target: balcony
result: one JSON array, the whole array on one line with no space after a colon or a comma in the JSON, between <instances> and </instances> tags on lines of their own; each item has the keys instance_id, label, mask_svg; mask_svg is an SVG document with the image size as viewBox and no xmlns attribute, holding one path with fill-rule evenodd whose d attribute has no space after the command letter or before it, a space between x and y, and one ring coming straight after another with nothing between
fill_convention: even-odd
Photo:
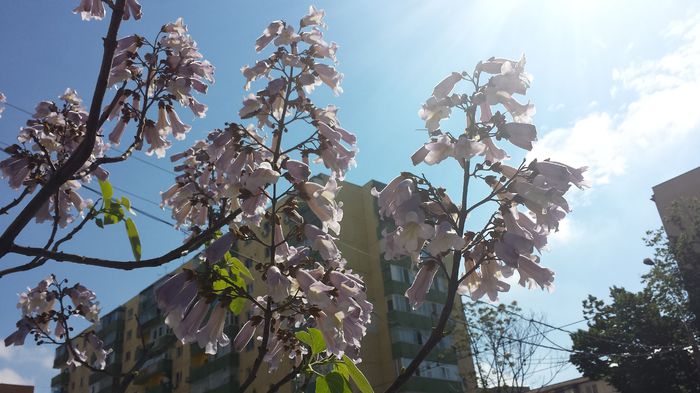
<instances>
[{"instance_id":1,"label":"balcony","mask_svg":"<svg viewBox=\"0 0 700 393\"><path fill-rule=\"evenodd\" d=\"M121 373L121 363L117 362L106 366L105 372L94 372L90 374L89 381L90 384L93 384L103 379L108 378L112 378L112 375L116 375Z\"/></svg>"},{"instance_id":2,"label":"balcony","mask_svg":"<svg viewBox=\"0 0 700 393\"><path fill-rule=\"evenodd\" d=\"M68 359L68 353L66 348L64 345L60 345L62 346L57 347L55 352L55 356L53 366L53 368L57 368L62 369L62 368L66 367L66 363Z\"/></svg>"},{"instance_id":3,"label":"balcony","mask_svg":"<svg viewBox=\"0 0 700 393\"><path fill-rule=\"evenodd\" d=\"M143 385L149 382L149 380L154 379L159 376L165 376L169 378L172 373L172 359L160 359L141 369L138 374L134 379L133 383L136 385Z\"/></svg>"},{"instance_id":4,"label":"balcony","mask_svg":"<svg viewBox=\"0 0 700 393\"><path fill-rule=\"evenodd\" d=\"M402 388L403 391L430 392L458 392L463 391L461 383L457 381L450 381L437 379L418 376L414 375Z\"/></svg>"},{"instance_id":5,"label":"balcony","mask_svg":"<svg viewBox=\"0 0 700 393\"><path fill-rule=\"evenodd\" d=\"M394 310L387 313L387 317L389 328L396 325L404 327L413 327L424 330L431 330L434 324L431 318L411 312Z\"/></svg>"},{"instance_id":6,"label":"balcony","mask_svg":"<svg viewBox=\"0 0 700 393\"><path fill-rule=\"evenodd\" d=\"M394 358L414 358L422 348L422 345L400 342L394 342L392 345L392 351ZM451 349L442 349L435 347L426 358L426 360L450 364L457 364L457 357L455 351Z\"/></svg>"},{"instance_id":7,"label":"balcony","mask_svg":"<svg viewBox=\"0 0 700 393\"><path fill-rule=\"evenodd\" d=\"M165 385L162 384L160 385L148 387L146 388L145 393L171 393L173 390L169 384Z\"/></svg>"},{"instance_id":8,"label":"balcony","mask_svg":"<svg viewBox=\"0 0 700 393\"><path fill-rule=\"evenodd\" d=\"M52 388L59 387L67 387L69 383L69 373L67 372L63 372L51 378L51 386Z\"/></svg>"},{"instance_id":9,"label":"balcony","mask_svg":"<svg viewBox=\"0 0 700 393\"><path fill-rule=\"evenodd\" d=\"M190 372L189 382L193 383L215 373L220 370L227 368L231 370L232 377L237 373L237 369L239 358L237 353L232 352L212 360L198 367L191 367Z\"/></svg>"},{"instance_id":10,"label":"balcony","mask_svg":"<svg viewBox=\"0 0 700 393\"><path fill-rule=\"evenodd\" d=\"M153 346L151 350L151 356L155 356L173 347L176 341L176 338L174 334L166 334L156 339L153 343Z\"/></svg>"}]
</instances>

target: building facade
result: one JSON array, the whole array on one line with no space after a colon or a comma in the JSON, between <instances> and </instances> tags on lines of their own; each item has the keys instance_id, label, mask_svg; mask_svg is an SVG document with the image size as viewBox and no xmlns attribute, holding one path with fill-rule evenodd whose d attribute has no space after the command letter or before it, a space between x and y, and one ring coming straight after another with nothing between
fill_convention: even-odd
<instances>
[{"instance_id":1,"label":"building facade","mask_svg":"<svg viewBox=\"0 0 700 393\"><path fill-rule=\"evenodd\" d=\"M446 300L447 279L438 276L424 304L417 310L412 310L403 294L412 282L415 272L409 260L384 261L380 246L381 232L385 224L379 220L375 199L369 191L374 187L381 189L385 185L371 180L362 186L344 182L337 198L343 202L344 217L343 227L337 243L350 267L365 278L368 300L374 304L372 322L363 341L360 368L376 390L380 391L388 386L417 353L430 334ZM133 369L140 370L128 389L127 393L206 393L231 392L247 375L257 353L253 341L240 353L231 350L231 345L221 348L215 356L206 355L196 344L182 345L166 326L156 306L153 290L168 277L164 277L121 306L102 317L99 325L93 328L113 351L108 358L107 370L126 373ZM452 335L447 337L433 350L414 377L404 387L405 392L473 392L476 387L473 365L468 348L457 349L455 337L467 337L461 303L456 305L453 318L459 322L451 326ZM82 366L71 371L66 367L67 353L60 346L56 351L54 367L61 370L51 383L53 393L107 393L115 390L113 378L104 373L94 373ZM268 251L255 243L237 242L231 252L253 270L254 261L269 257ZM269 384L281 378L283 373L268 375L264 363L249 392L266 392ZM246 322L245 313L237 318L230 316L225 329L231 339L237 334L239 324ZM248 289L255 294L262 293L263 286L254 281ZM147 361L141 361L144 344L150 350ZM287 383L282 391L297 391L299 387ZM313 221L315 217L301 208L303 215ZM268 236L269 228L263 226L261 235Z\"/></svg>"}]
</instances>

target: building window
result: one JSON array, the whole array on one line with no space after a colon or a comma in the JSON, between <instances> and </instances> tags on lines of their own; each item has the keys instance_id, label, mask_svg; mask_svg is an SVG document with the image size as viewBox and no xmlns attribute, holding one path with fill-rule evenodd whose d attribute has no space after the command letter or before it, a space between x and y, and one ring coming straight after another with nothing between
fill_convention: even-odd
<instances>
[{"instance_id":1,"label":"building window","mask_svg":"<svg viewBox=\"0 0 700 393\"><path fill-rule=\"evenodd\" d=\"M131 355L130 351L127 351L125 354L125 360L128 361L131 359Z\"/></svg>"},{"instance_id":2,"label":"building window","mask_svg":"<svg viewBox=\"0 0 700 393\"><path fill-rule=\"evenodd\" d=\"M246 268L251 269L252 269L253 265L253 263L252 259L248 258L246 258L244 263L245 263Z\"/></svg>"},{"instance_id":3,"label":"building window","mask_svg":"<svg viewBox=\"0 0 700 393\"><path fill-rule=\"evenodd\" d=\"M133 315L133 309L131 308L130 307L127 311L127 315L128 319L131 319Z\"/></svg>"},{"instance_id":4,"label":"building window","mask_svg":"<svg viewBox=\"0 0 700 393\"><path fill-rule=\"evenodd\" d=\"M176 351L176 355L177 357L181 357L182 355L182 347L180 346L178 346Z\"/></svg>"},{"instance_id":5,"label":"building window","mask_svg":"<svg viewBox=\"0 0 700 393\"><path fill-rule=\"evenodd\" d=\"M129 340L132 338L132 330L128 330L126 334L126 339Z\"/></svg>"}]
</instances>

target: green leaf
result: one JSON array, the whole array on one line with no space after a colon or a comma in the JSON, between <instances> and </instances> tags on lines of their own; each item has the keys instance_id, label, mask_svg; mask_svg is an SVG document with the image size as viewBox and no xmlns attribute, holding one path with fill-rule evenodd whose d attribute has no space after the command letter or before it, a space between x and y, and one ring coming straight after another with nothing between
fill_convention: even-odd
<instances>
[{"instance_id":1,"label":"green leaf","mask_svg":"<svg viewBox=\"0 0 700 393\"><path fill-rule=\"evenodd\" d=\"M326 349L326 345L321 332L317 329L313 328L309 328L308 331L300 331L295 333L296 337L302 342L309 346L313 355L320 353Z\"/></svg>"},{"instance_id":2,"label":"green leaf","mask_svg":"<svg viewBox=\"0 0 700 393\"><path fill-rule=\"evenodd\" d=\"M229 306L229 308L234 315L239 315L244 310L247 300L246 298L242 297L237 297L232 300Z\"/></svg>"},{"instance_id":3,"label":"green leaf","mask_svg":"<svg viewBox=\"0 0 700 393\"><path fill-rule=\"evenodd\" d=\"M130 201L127 197L123 196L122 196L120 200L122 206L126 208L129 212L131 214L135 216L137 214L132 210L131 206Z\"/></svg>"},{"instance_id":4,"label":"green leaf","mask_svg":"<svg viewBox=\"0 0 700 393\"><path fill-rule=\"evenodd\" d=\"M325 381L331 393L352 393L351 389L345 379L340 373L336 372L331 372L325 376Z\"/></svg>"},{"instance_id":5,"label":"green leaf","mask_svg":"<svg viewBox=\"0 0 700 393\"><path fill-rule=\"evenodd\" d=\"M346 355L343 355L343 360L348 369L353 381L359 390L363 393L374 393L374 392L369 382L361 371L357 367L353 361Z\"/></svg>"},{"instance_id":6,"label":"green leaf","mask_svg":"<svg viewBox=\"0 0 700 393\"><path fill-rule=\"evenodd\" d=\"M234 271L248 277L251 281L255 281L251 273L244 263L237 258L231 256L230 252L225 253L225 259L227 263L231 268Z\"/></svg>"},{"instance_id":7,"label":"green leaf","mask_svg":"<svg viewBox=\"0 0 700 393\"><path fill-rule=\"evenodd\" d=\"M105 180L104 181L100 180L99 179L99 183L102 193L102 195L104 206L107 210L108 209L112 201L113 193L113 189L109 181Z\"/></svg>"},{"instance_id":8,"label":"green leaf","mask_svg":"<svg viewBox=\"0 0 700 393\"><path fill-rule=\"evenodd\" d=\"M313 354L322 353L326 348L326 344L321 331L315 328L309 328L308 331L311 338L311 342L310 346Z\"/></svg>"},{"instance_id":9,"label":"green leaf","mask_svg":"<svg viewBox=\"0 0 700 393\"><path fill-rule=\"evenodd\" d=\"M95 218L95 223L98 227L103 228L104 228L104 225L102 219L99 218Z\"/></svg>"},{"instance_id":10,"label":"green leaf","mask_svg":"<svg viewBox=\"0 0 700 393\"><path fill-rule=\"evenodd\" d=\"M141 244L139 234L135 224L131 218L128 218L124 221L127 233L131 246L134 257L139 262L141 258Z\"/></svg>"},{"instance_id":11,"label":"green leaf","mask_svg":"<svg viewBox=\"0 0 700 393\"><path fill-rule=\"evenodd\" d=\"M306 331L299 331L295 333L296 338L303 343L307 344L310 348L312 344L312 340L310 334Z\"/></svg>"},{"instance_id":12,"label":"green leaf","mask_svg":"<svg viewBox=\"0 0 700 393\"><path fill-rule=\"evenodd\" d=\"M316 377L315 386L315 393L331 393L331 390L329 385L325 377L320 375Z\"/></svg>"}]
</instances>

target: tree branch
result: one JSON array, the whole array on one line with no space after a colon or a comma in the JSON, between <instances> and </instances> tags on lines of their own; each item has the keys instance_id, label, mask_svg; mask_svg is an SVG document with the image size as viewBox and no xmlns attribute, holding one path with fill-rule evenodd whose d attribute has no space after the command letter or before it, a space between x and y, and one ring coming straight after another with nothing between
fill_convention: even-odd
<instances>
[{"instance_id":1,"label":"tree branch","mask_svg":"<svg viewBox=\"0 0 700 393\"><path fill-rule=\"evenodd\" d=\"M233 220L240 212L240 208L233 212L195 237L192 238L180 246L159 257L137 261L121 261L109 260L50 250L46 250L41 248L12 245L9 252L30 256L37 256L42 257L60 262L69 262L86 265L103 267L124 270L131 270L139 268L152 267L159 266L186 255L198 248L213 237L216 231Z\"/></svg>"},{"instance_id":2,"label":"tree branch","mask_svg":"<svg viewBox=\"0 0 700 393\"><path fill-rule=\"evenodd\" d=\"M117 35L122 19L126 0L117 0L112 13L107 35L104 41L104 50L102 60L93 95L87 122L85 137L75 151L62 167L58 169L8 226L0 238L0 258L4 257L13 247L15 240L34 216L53 194L81 168L89 158L92 153L95 144L102 107L102 103L108 86L108 79L114 54L117 44Z\"/></svg>"}]
</instances>

